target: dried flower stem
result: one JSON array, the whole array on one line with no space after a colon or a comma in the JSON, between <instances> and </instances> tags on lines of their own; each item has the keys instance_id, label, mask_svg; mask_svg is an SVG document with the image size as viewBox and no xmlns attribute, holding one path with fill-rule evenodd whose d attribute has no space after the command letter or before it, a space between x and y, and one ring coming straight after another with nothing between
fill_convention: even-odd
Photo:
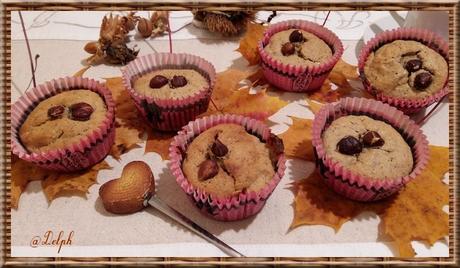
<instances>
[{"instance_id":1,"label":"dried flower stem","mask_svg":"<svg viewBox=\"0 0 460 268\"><path fill-rule=\"evenodd\" d=\"M326 23L331 12L332 11L328 11L328 12L324 21L323 22L322 26L324 26Z\"/></svg>"},{"instance_id":2,"label":"dried flower stem","mask_svg":"<svg viewBox=\"0 0 460 268\"><path fill-rule=\"evenodd\" d=\"M35 56L35 64L32 74L33 72L33 76L34 75L37 69L38 65L38 59L40 56L41 55L37 54ZM27 87L25 91L27 92L27 91L30 87L31 83L32 84L34 76L31 77L33 78L31 78Z\"/></svg>"},{"instance_id":3,"label":"dried flower stem","mask_svg":"<svg viewBox=\"0 0 460 268\"><path fill-rule=\"evenodd\" d=\"M27 46L30 63L32 76L32 80L34 87L36 87L35 70L33 62L32 55L29 42L26 31L25 27L24 22L21 11L18 11L24 36L25 37L26 45ZM38 58L37 56L36 59Z\"/></svg>"},{"instance_id":4,"label":"dried flower stem","mask_svg":"<svg viewBox=\"0 0 460 268\"><path fill-rule=\"evenodd\" d=\"M449 94L447 94L443 96L437 103L424 117L420 119L417 123L419 126L423 125L426 121L434 112L439 106L442 102L448 95Z\"/></svg>"},{"instance_id":5,"label":"dried flower stem","mask_svg":"<svg viewBox=\"0 0 460 268\"><path fill-rule=\"evenodd\" d=\"M212 98L210 98L210 100L215 109L220 113L223 114L223 113L217 106L214 102Z\"/></svg>"},{"instance_id":6,"label":"dried flower stem","mask_svg":"<svg viewBox=\"0 0 460 268\"><path fill-rule=\"evenodd\" d=\"M171 54L173 50L172 47L172 41L171 30L170 19L168 15L167 20L168 26L168 30L169 44L170 52Z\"/></svg>"}]
</instances>

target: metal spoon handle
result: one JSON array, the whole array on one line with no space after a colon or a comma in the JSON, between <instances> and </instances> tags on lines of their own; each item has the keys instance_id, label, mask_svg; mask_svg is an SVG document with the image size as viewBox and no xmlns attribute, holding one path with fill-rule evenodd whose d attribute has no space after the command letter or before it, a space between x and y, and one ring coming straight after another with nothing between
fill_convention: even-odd
<instances>
[{"instance_id":1,"label":"metal spoon handle","mask_svg":"<svg viewBox=\"0 0 460 268\"><path fill-rule=\"evenodd\" d=\"M148 204L160 211L174 220L203 238L209 242L213 244L226 253L231 256L238 257L245 257L245 256L203 228L179 212L161 201L158 197L152 196L150 199L146 200Z\"/></svg>"}]
</instances>

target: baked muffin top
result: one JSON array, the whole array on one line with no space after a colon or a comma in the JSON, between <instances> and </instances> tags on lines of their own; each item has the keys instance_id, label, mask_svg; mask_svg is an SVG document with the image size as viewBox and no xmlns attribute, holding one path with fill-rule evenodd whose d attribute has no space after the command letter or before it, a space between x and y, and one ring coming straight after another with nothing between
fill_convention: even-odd
<instances>
[{"instance_id":1,"label":"baked muffin top","mask_svg":"<svg viewBox=\"0 0 460 268\"><path fill-rule=\"evenodd\" d=\"M261 142L257 137L248 133L243 126L233 124L220 124L209 129L203 132L192 141L186 151L186 156L182 168L184 173L187 178L193 185L219 197L225 197L237 194L242 191L257 191L263 188L273 177L275 173L274 166L271 159L269 146L265 143Z\"/></svg>"},{"instance_id":2,"label":"baked muffin top","mask_svg":"<svg viewBox=\"0 0 460 268\"><path fill-rule=\"evenodd\" d=\"M91 90L81 89L77 89L62 92L40 102L32 111L28 116L20 128L19 134L21 141L28 151L35 152L40 152L67 147L71 144L79 141L95 129L98 128L106 117L107 108L101 96Z\"/></svg>"},{"instance_id":3,"label":"baked muffin top","mask_svg":"<svg viewBox=\"0 0 460 268\"><path fill-rule=\"evenodd\" d=\"M191 96L205 88L209 88L209 82L204 76L194 69L161 69L153 71L142 76L135 80L133 86L134 90L143 95L163 99L180 99L186 97Z\"/></svg>"},{"instance_id":4,"label":"baked muffin top","mask_svg":"<svg viewBox=\"0 0 460 268\"><path fill-rule=\"evenodd\" d=\"M270 56L285 64L299 65L308 66L322 63L331 57L333 53L331 49L322 39L311 33L303 30L293 29L289 29L275 33L270 39L269 42L264 49Z\"/></svg>"},{"instance_id":5,"label":"baked muffin top","mask_svg":"<svg viewBox=\"0 0 460 268\"><path fill-rule=\"evenodd\" d=\"M448 65L444 57L429 47L419 42L410 40L397 40L379 47L375 52L370 54L365 64L364 71L365 76L372 86L386 95L396 97L411 98L415 99L430 96L443 88L448 76Z\"/></svg>"},{"instance_id":6,"label":"baked muffin top","mask_svg":"<svg viewBox=\"0 0 460 268\"><path fill-rule=\"evenodd\" d=\"M413 158L411 149L399 132L390 125L382 121L376 120L366 116L358 116L350 115L341 117L333 121L329 127L323 132L322 137L327 155L333 160L338 162L346 168L363 176L375 179L397 178L409 175L413 168Z\"/></svg>"}]
</instances>

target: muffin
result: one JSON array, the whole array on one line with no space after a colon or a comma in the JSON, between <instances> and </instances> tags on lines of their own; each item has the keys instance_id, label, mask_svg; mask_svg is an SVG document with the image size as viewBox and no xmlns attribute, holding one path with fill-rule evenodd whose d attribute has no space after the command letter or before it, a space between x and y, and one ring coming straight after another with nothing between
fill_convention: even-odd
<instances>
[{"instance_id":1,"label":"muffin","mask_svg":"<svg viewBox=\"0 0 460 268\"><path fill-rule=\"evenodd\" d=\"M140 94L154 98L165 99L179 99L194 95L204 88L209 87L209 82L202 74L192 69L163 69L161 70L157 70L143 75L134 81L134 90Z\"/></svg>"},{"instance_id":2,"label":"muffin","mask_svg":"<svg viewBox=\"0 0 460 268\"><path fill-rule=\"evenodd\" d=\"M434 33L424 30L403 28L381 33L368 42L361 51L358 64L361 78L365 88L378 99L391 105L407 113L416 112L438 101L448 93L447 83L448 79L448 44Z\"/></svg>"},{"instance_id":3,"label":"muffin","mask_svg":"<svg viewBox=\"0 0 460 268\"><path fill-rule=\"evenodd\" d=\"M183 163L183 170L185 175L195 187L201 188L207 192L220 197L230 196L245 191L258 191L264 187L273 176L275 174L274 167L270 158L270 150L267 144L262 142L255 136L248 133L243 126L234 124L220 124L205 131L195 138L189 146L186 152L186 157Z\"/></svg>"},{"instance_id":4,"label":"muffin","mask_svg":"<svg viewBox=\"0 0 460 268\"><path fill-rule=\"evenodd\" d=\"M362 201L373 201L387 197L397 192L408 182L421 173L428 160L428 142L417 124L402 112L382 102L363 98L344 98L333 104L326 104L315 116L312 128L312 143L320 172L324 178L327 185L340 194L351 199Z\"/></svg>"},{"instance_id":5,"label":"muffin","mask_svg":"<svg viewBox=\"0 0 460 268\"><path fill-rule=\"evenodd\" d=\"M442 89L447 81L448 73L448 66L445 58L434 50L417 41L409 40L397 40L384 45L368 56L364 68L364 74L370 83L376 88L386 95L395 97L412 98L417 99L426 97L431 95Z\"/></svg>"},{"instance_id":6,"label":"muffin","mask_svg":"<svg viewBox=\"0 0 460 268\"><path fill-rule=\"evenodd\" d=\"M203 213L217 220L230 221L243 219L256 214L262 209L266 201L283 176L285 168L285 162L283 142L277 136L270 133L270 129L260 121L243 116L229 115L215 115L204 117L191 122L173 138L170 148L170 168L178 184Z\"/></svg>"},{"instance_id":7,"label":"muffin","mask_svg":"<svg viewBox=\"0 0 460 268\"><path fill-rule=\"evenodd\" d=\"M306 21L296 20L291 20L274 24L267 28L265 32L264 37L259 43L258 49L261 60L261 64L265 78L272 84L282 90L304 92L319 89L328 75L343 53L343 46L337 36L327 29L317 24Z\"/></svg>"},{"instance_id":8,"label":"muffin","mask_svg":"<svg viewBox=\"0 0 460 268\"><path fill-rule=\"evenodd\" d=\"M141 114L151 126L153 129L165 131L177 131L190 121L192 121L199 115L207 110L215 80L216 73L212 64L202 58L188 54L160 53L157 53L137 58L122 69L123 79L124 84L134 101Z\"/></svg>"},{"instance_id":9,"label":"muffin","mask_svg":"<svg viewBox=\"0 0 460 268\"><path fill-rule=\"evenodd\" d=\"M339 118L333 121L329 127L325 130L322 137L326 153L331 159L340 163L343 167L363 176L377 179L396 178L406 176L412 171L413 165L413 159L411 150L409 146L398 131L388 124L382 121L373 119L367 116L363 116L348 115Z\"/></svg>"},{"instance_id":10,"label":"muffin","mask_svg":"<svg viewBox=\"0 0 460 268\"><path fill-rule=\"evenodd\" d=\"M27 149L32 152L41 152L54 149L61 149L80 140L87 135L103 122L107 112L107 108L102 98L96 93L92 91L83 89L75 89L70 91L66 91L53 96L39 103L28 116L20 128L19 135L22 142Z\"/></svg>"},{"instance_id":11,"label":"muffin","mask_svg":"<svg viewBox=\"0 0 460 268\"><path fill-rule=\"evenodd\" d=\"M115 106L110 91L102 84L94 80L80 77L67 77L49 81L30 90L13 105L11 113L12 151L20 158L46 169L68 172L78 171L89 167L101 161L109 152L115 137L114 112Z\"/></svg>"},{"instance_id":12,"label":"muffin","mask_svg":"<svg viewBox=\"0 0 460 268\"><path fill-rule=\"evenodd\" d=\"M323 40L313 34L303 30L297 29L288 29L274 34L271 38L268 44L264 49L271 57L285 64L310 66L311 65L320 64L324 62L332 56L332 50Z\"/></svg>"}]
</instances>

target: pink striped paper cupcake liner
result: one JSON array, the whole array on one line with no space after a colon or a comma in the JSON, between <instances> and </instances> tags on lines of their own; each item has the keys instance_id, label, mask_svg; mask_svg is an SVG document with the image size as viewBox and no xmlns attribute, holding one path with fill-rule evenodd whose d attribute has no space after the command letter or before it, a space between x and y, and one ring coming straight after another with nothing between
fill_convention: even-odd
<instances>
[{"instance_id":1,"label":"pink striped paper cupcake liner","mask_svg":"<svg viewBox=\"0 0 460 268\"><path fill-rule=\"evenodd\" d=\"M216 74L215 68L211 63L200 57L189 54L181 53L156 53L140 57L132 61L122 69L123 82L125 87L134 101L137 108L153 129L165 131L174 131L178 130L189 122L195 120L197 116L203 113L207 110L211 96L212 90L215 84ZM209 80L209 86L201 89L191 96L179 99L162 99L143 95L139 93L132 87L135 80L144 75L155 70L164 69L162 68L177 69L191 68L197 71Z\"/></svg>"},{"instance_id":2,"label":"pink striped paper cupcake liner","mask_svg":"<svg viewBox=\"0 0 460 268\"><path fill-rule=\"evenodd\" d=\"M201 118L191 122L180 131L174 138L169 149L170 157L170 169L176 180L179 185L200 210L204 214L221 221L229 221L240 220L256 214L262 209L266 201L276 187L283 176L286 166L286 161L284 153L278 154L276 161L275 174L268 184L259 191L241 192L239 194L227 197L218 197L194 186L185 176L182 169L182 163L185 157L184 155L189 145L195 137L206 130L216 125L229 123L241 125L250 133L258 137L263 141L270 142L274 140L276 136L273 135L268 127L262 121L239 115L214 115Z\"/></svg>"},{"instance_id":3,"label":"pink striped paper cupcake liner","mask_svg":"<svg viewBox=\"0 0 460 268\"><path fill-rule=\"evenodd\" d=\"M418 99L389 96L384 94L383 91L371 85L364 72L365 64L369 55L385 44L390 43L396 40L412 40L420 42L434 50L443 56L448 63L448 56L449 50L448 43L441 37L435 33L424 29L408 28L399 28L397 29L389 30L382 32L366 43L364 47L361 50L358 60L358 67L360 75L364 88L378 100L389 104L401 110L407 114L415 113L427 107L436 102L440 101L444 96L448 94L448 77L443 87L433 95Z\"/></svg>"},{"instance_id":4,"label":"pink striped paper cupcake liner","mask_svg":"<svg viewBox=\"0 0 460 268\"><path fill-rule=\"evenodd\" d=\"M261 64L264 76L268 81L271 84L282 90L297 92L304 92L316 90L320 88L331 71L343 54L343 46L339 38L332 32L326 28L318 24L307 21L299 20L288 20L271 25L265 32L263 38L258 45L258 50L261 60ZM329 45L333 52L332 57L320 64L310 66L286 64L272 57L264 50L265 46L269 43L272 36L277 33L289 29L300 29L311 33L320 38Z\"/></svg>"},{"instance_id":5,"label":"pink striped paper cupcake liner","mask_svg":"<svg viewBox=\"0 0 460 268\"><path fill-rule=\"evenodd\" d=\"M115 114L115 104L112 98L111 92L102 84L92 79L77 77L65 77L52 80L38 86L28 91L19 100L13 104L11 111L11 129L12 151L15 154L21 159L35 164L46 169L67 172L72 172L82 170L91 166L101 161L109 152L114 142L115 134L115 128L114 124ZM88 89L100 95L103 99L106 105L107 109L106 117L99 126L95 126L94 130L84 137L78 142L71 144L63 148L41 152L29 152L22 143L19 134L19 129L31 111L42 101L61 92L68 91L74 89Z\"/></svg>"},{"instance_id":6,"label":"pink striped paper cupcake liner","mask_svg":"<svg viewBox=\"0 0 460 268\"><path fill-rule=\"evenodd\" d=\"M379 101L363 98L344 98L335 103L331 103L324 106L315 116L312 128L312 142L316 156L318 167L328 186L338 193L352 199L360 201L375 201L389 196L400 190L404 185L418 176L425 167L429 158L429 154L428 141L417 124L401 111L389 105ZM332 121L345 115L365 115L375 119L383 121L389 124L399 131L407 143L411 148L414 161L414 166L412 172L406 176L397 178L370 178L356 173L342 166L340 162L336 161L329 156L326 152L322 138L322 134Z\"/></svg>"}]
</instances>

